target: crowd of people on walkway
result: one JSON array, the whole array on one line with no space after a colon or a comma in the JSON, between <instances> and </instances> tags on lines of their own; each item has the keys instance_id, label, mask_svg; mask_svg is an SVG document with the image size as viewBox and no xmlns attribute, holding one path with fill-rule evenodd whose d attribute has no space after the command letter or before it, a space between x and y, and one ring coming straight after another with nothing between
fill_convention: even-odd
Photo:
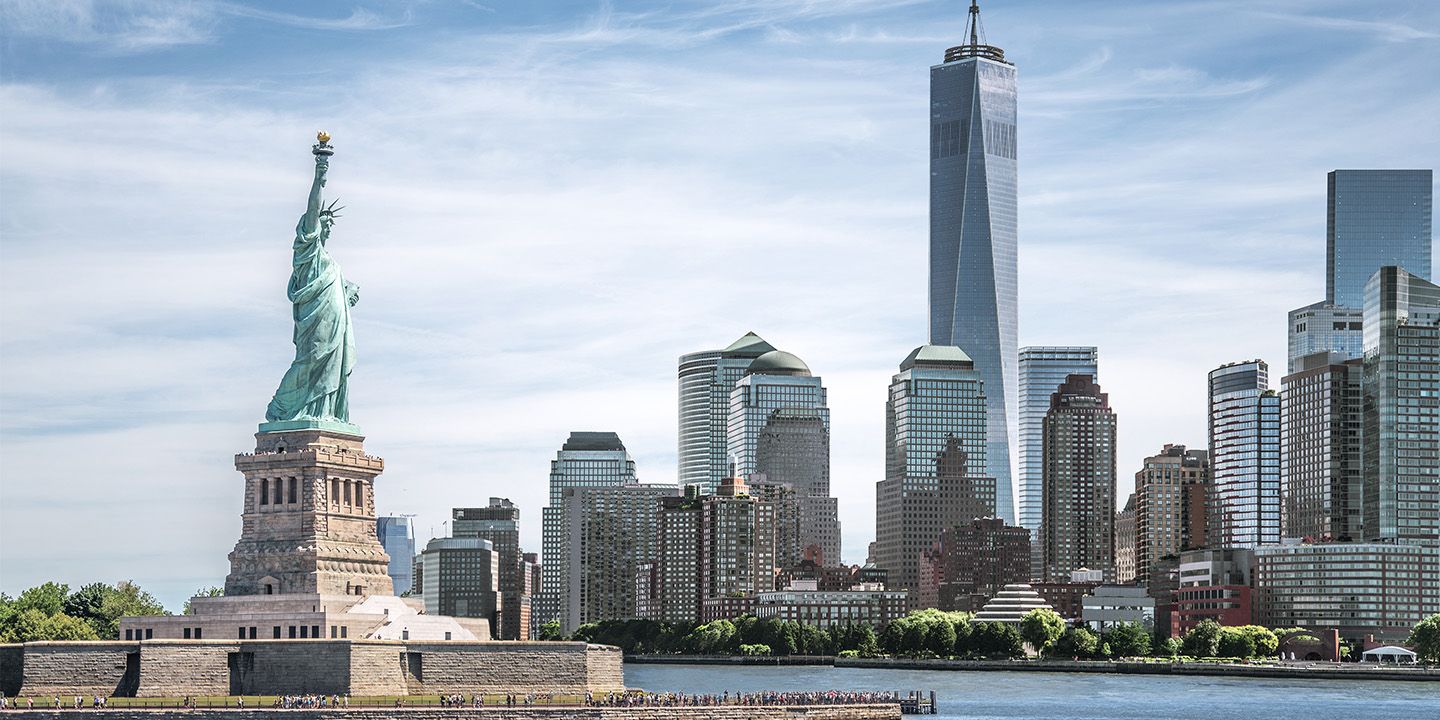
<instances>
[{"instance_id":1,"label":"crowd of people on walkway","mask_svg":"<svg viewBox=\"0 0 1440 720\"><path fill-rule=\"evenodd\" d=\"M826 705L895 704L902 700L897 693L849 691L724 693L718 694L650 693L634 690L597 695L587 692L584 697L584 705L602 707L661 707ZM279 695L271 706L278 709L333 709L350 707L350 697L346 695L306 695ZM496 699L495 706L511 707L570 703L575 701L545 693L507 693ZM439 705L447 708L486 707L486 695L449 694L440 696ZM0 710L21 709L21 698L8 699L0 694ZM93 696L91 706L98 709L108 707L108 697ZM76 710L85 707L84 698L79 695L69 699ZM64 709L66 704L59 695L52 700L54 710ZM198 705L193 697L184 697L183 707L194 708ZM34 698L25 698L23 709L34 710ZM244 697L236 698L236 707L245 708ZM404 698L395 698L395 707L404 707Z\"/></svg>"},{"instance_id":2,"label":"crowd of people on walkway","mask_svg":"<svg viewBox=\"0 0 1440 720\"><path fill-rule=\"evenodd\" d=\"M720 694L650 693L630 691L621 693L611 692L597 698L587 694L586 705L616 707L666 707L739 705L744 706L791 705L843 705L866 704L895 704L900 702L899 694L891 692L833 691L731 693L727 691Z\"/></svg>"},{"instance_id":3,"label":"crowd of people on walkway","mask_svg":"<svg viewBox=\"0 0 1440 720\"><path fill-rule=\"evenodd\" d=\"M286 709L340 708L349 707L349 695L307 695L291 695L279 696L272 707ZM243 707L243 696L240 701L239 707Z\"/></svg>"}]
</instances>

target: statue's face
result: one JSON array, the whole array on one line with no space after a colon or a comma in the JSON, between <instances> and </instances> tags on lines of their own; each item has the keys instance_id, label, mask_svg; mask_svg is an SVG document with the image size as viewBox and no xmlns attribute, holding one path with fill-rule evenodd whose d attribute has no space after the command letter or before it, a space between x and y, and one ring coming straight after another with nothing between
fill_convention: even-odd
<instances>
[{"instance_id":1,"label":"statue's face","mask_svg":"<svg viewBox=\"0 0 1440 720\"><path fill-rule=\"evenodd\" d=\"M331 215L325 214L320 216L320 228L324 233L328 234L335 222L335 218Z\"/></svg>"}]
</instances>

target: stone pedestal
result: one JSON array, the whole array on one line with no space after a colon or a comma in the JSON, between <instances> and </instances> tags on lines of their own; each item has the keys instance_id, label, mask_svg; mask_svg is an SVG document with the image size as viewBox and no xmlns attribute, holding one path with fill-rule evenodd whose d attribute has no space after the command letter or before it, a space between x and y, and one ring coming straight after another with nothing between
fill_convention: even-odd
<instances>
[{"instance_id":1,"label":"stone pedestal","mask_svg":"<svg viewBox=\"0 0 1440 720\"><path fill-rule=\"evenodd\" d=\"M364 454L363 436L321 427L257 433L255 453L237 454L234 465L245 477L242 536L229 557L232 569L225 581L225 596L300 593L331 595L393 595L393 584L387 573L389 558L377 538L373 480L383 471L383 459Z\"/></svg>"}]
</instances>

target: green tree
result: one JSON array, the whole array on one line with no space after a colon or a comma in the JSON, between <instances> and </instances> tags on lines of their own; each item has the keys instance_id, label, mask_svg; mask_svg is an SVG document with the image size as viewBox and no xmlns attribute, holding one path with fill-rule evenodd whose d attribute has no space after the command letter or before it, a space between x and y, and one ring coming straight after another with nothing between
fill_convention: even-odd
<instances>
[{"instance_id":1,"label":"green tree","mask_svg":"<svg viewBox=\"0 0 1440 720\"><path fill-rule=\"evenodd\" d=\"M1121 623L1112 627L1104 636L1104 640L1109 644L1114 655L1120 657L1134 657L1145 656L1149 654L1152 644L1151 634L1140 623Z\"/></svg>"},{"instance_id":2,"label":"green tree","mask_svg":"<svg viewBox=\"0 0 1440 720\"><path fill-rule=\"evenodd\" d=\"M41 621L37 630L38 637L30 638L34 640L74 641L83 640L97 640L99 637L92 626L84 620L70 616L64 613L56 613Z\"/></svg>"},{"instance_id":3,"label":"green tree","mask_svg":"<svg viewBox=\"0 0 1440 720\"><path fill-rule=\"evenodd\" d=\"M1222 629L1219 640L1217 652L1219 657L1246 658L1253 657L1256 651L1254 639L1240 628L1234 627L1227 627Z\"/></svg>"},{"instance_id":4,"label":"green tree","mask_svg":"<svg viewBox=\"0 0 1440 720\"><path fill-rule=\"evenodd\" d=\"M101 605L100 620L103 624L103 630L97 627L97 631L101 638L114 639L119 638L119 621L124 616L157 616L170 614L154 597L130 581L120 581L114 588L114 592L105 596Z\"/></svg>"},{"instance_id":5,"label":"green tree","mask_svg":"<svg viewBox=\"0 0 1440 720\"><path fill-rule=\"evenodd\" d=\"M1278 650L1279 640L1275 633L1265 627L1256 625L1246 625L1234 629L1244 634L1250 638L1254 648L1253 655L1261 657L1270 657L1275 655Z\"/></svg>"},{"instance_id":6,"label":"green tree","mask_svg":"<svg viewBox=\"0 0 1440 720\"><path fill-rule=\"evenodd\" d=\"M1207 619L1200 622L1185 635L1183 642L1183 652L1187 655L1194 657L1215 657L1219 652L1219 645L1223 629L1217 621Z\"/></svg>"},{"instance_id":7,"label":"green tree","mask_svg":"<svg viewBox=\"0 0 1440 720\"><path fill-rule=\"evenodd\" d=\"M683 646L688 653L703 654L728 654L736 632L735 626L730 620L720 619L697 627L688 634L683 642Z\"/></svg>"},{"instance_id":8,"label":"green tree","mask_svg":"<svg viewBox=\"0 0 1440 720\"><path fill-rule=\"evenodd\" d=\"M1024 657L1024 641L1017 627L1004 622L988 622L975 625L972 635L976 653L985 657L1003 657L1007 658Z\"/></svg>"},{"instance_id":9,"label":"green tree","mask_svg":"<svg viewBox=\"0 0 1440 720\"><path fill-rule=\"evenodd\" d=\"M744 644L739 647L740 654L744 656L768 656L772 654L772 650L769 645L761 644Z\"/></svg>"},{"instance_id":10,"label":"green tree","mask_svg":"<svg viewBox=\"0 0 1440 720\"><path fill-rule=\"evenodd\" d=\"M62 612L90 623L95 629L97 634L104 634L108 628L108 619L103 616L103 607L105 599L116 591L113 586L102 582L95 582L84 586L69 595L64 602Z\"/></svg>"},{"instance_id":11,"label":"green tree","mask_svg":"<svg viewBox=\"0 0 1440 720\"><path fill-rule=\"evenodd\" d=\"M905 627L908 621L904 618L898 618L889 623L880 634L878 639L881 649L889 655L896 656L903 654Z\"/></svg>"},{"instance_id":12,"label":"green tree","mask_svg":"<svg viewBox=\"0 0 1440 720\"><path fill-rule=\"evenodd\" d=\"M949 657L952 653L955 645L956 637L953 625L947 620L943 619L935 622L929 623L925 635L925 648L930 652L941 658Z\"/></svg>"},{"instance_id":13,"label":"green tree","mask_svg":"<svg viewBox=\"0 0 1440 720\"><path fill-rule=\"evenodd\" d=\"M1420 659L1429 662L1440 662L1440 614L1433 614L1419 622L1412 630L1407 640L1407 645L1412 646Z\"/></svg>"},{"instance_id":14,"label":"green tree","mask_svg":"<svg viewBox=\"0 0 1440 720\"><path fill-rule=\"evenodd\" d=\"M1165 655L1172 658L1177 657L1183 649L1183 639L1176 637L1166 638L1162 648Z\"/></svg>"},{"instance_id":15,"label":"green tree","mask_svg":"<svg viewBox=\"0 0 1440 720\"><path fill-rule=\"evenodd\" d=\"M537 639L543 641L556 641L564 639L559 619L553 619L544 623L538 628Z\"/></svg>"},{"instance_id":16,"label":"green tree","mask_svg":"<svg viewBox=\"0 0 1440 720\"><path fill-rule=\"evenodd\" d=\"M224 595L224 591L223 587L213 586L198 589L191 597L185 601L182 610L182 615L193 615L193 609L191 600L195 598L209 598L220 597Z\"/></svg>"},{"instance_id":17,"label":"green tree","mask_svg":"<svg viewBox=\"0 0 1440 720\"><path fill-rule=\"evenodd\" d=\"M1085 659L1093 658L1100 650L1100 642L1098 636L1087 628L1068 628L1056 642L1054 654L1058 656Z\"/></svg>"},{"instance_id":18,"label":"green tree","mask_svg":"<svg viewBox=\"0 0 1440 720\"><path fill-rule=\"evenodd\" d=\"M831 654L832 648L829 635L823 630L813 625L803 624L798 626L797 641L799 653L807 655L826 655Z\"/></svg>"},{"instance_id":19,"label":"green tree","mask_svg":"<svg viewBox=\"0 0 1440 720\"><path fill-rule=\"evenodd\" d=\"M1046 608L1037 608L1026 613L1021 620L1019 630L1023 639L1030 644L1037 654L1044 655L1064 633L1066 625L1062 617L1052 609Z\"/></svg>"},{"instance_id":20,"label":"green tree","mask_svg":"<svg viewBox=\"0 0 1440 720\"><path fill-rule=\"evenodd\" d=\"M69 588L66 584L51 582L47 582L42 585L30 588L22 592L14 602L15 609L20 612L31 609L38 610L47 617L64 611L64 606L69 594Z\"/></svg>"},{"instance_id":21,"label":"green tree","mask_svg":"<svg viewBox=\"0 0 1440 720\"><path fill-rule=\"evenodd\" d=\"M878 640L875 631L869 624L858 626L853 636L855 640L851 647L862 657L873 657L880 654Z\"/></svg>"}]
</instances>

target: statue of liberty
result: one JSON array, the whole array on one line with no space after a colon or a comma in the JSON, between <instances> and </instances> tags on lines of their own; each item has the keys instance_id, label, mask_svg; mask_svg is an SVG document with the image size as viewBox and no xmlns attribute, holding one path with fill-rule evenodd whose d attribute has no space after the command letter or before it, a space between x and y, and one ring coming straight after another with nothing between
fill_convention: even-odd
<instances>
[{"instance_id":1,"label":"statue of liberty","mask_svg":"<svg viewBox=\"0 0 1440 720\"><path fill-rule=\"evenodd\" d=\"M312 151L317 164L306 211L297 224L293 249L292 272L287 292L293 307L295 357L268 406L262 432L318 427L359 432L349 421L348 380L355 363L355 346L349 308L358 302L358 286L346 281L326 246L338 215L334 202L324 207L321 197L333 148L328 143L330 136L322 130Z\"/></svg>"}]
</instances>

